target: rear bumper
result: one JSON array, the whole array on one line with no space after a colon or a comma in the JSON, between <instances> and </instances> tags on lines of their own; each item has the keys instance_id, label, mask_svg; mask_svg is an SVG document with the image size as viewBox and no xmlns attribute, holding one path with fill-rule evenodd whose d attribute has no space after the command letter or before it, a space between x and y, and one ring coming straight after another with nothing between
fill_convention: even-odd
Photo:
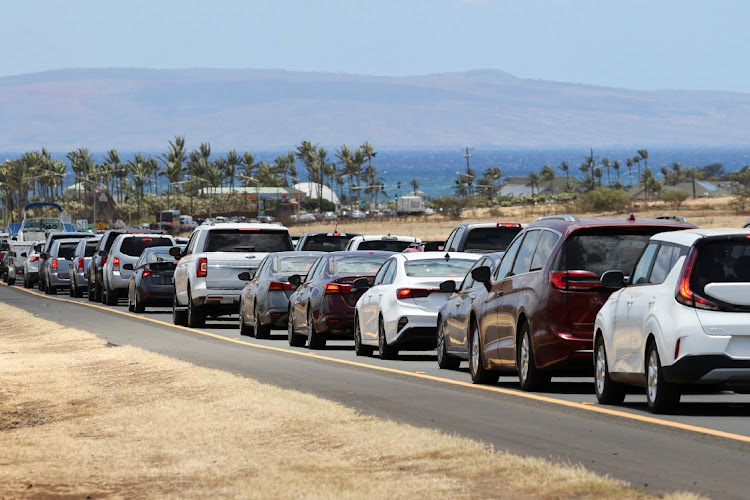
<instances>
[{"instance_id":1,"label":"rear bumper","mask_svg":"<svg viewBox=\"0 0 750 500\"><path fill-rule=\"evenodd\" d=\"M69 285L70 281L69 274L60 274L52 272L53 273L49 273L49 284L54 287L65 287Z\"/></svg>"},{"instance_id":2,"label":"rear bumper","mask_svg":"<svg viewBox=\"0 0 750 500\"><path fill-rule=\"evenodd\" d=\"M750 359L738 359L722 354L708 354L704 355L691 355L683 357L670 366L662 366L662 371L665 380L669 382L686 384L690 383L707 384L720 383L750 385Z\"/></svg>"}]
</instances>

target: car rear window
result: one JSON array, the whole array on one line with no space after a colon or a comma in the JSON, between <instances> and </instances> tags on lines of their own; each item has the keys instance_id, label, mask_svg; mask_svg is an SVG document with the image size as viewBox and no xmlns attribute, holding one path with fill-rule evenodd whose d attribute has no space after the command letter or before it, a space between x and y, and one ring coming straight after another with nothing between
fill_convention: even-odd
<instances>
[{"instance_id":1,"label":"car rear window","mask_svg":"<svg viewBox=\"0 0 750 500\"><path fill-rule=\"evenodd\" d=\"M320 234L316 235L310 235L304 240L303 245L299 250L312 251L323 251L327 252L344 250L351 237L346 235L337 235Z\"/></svg>"},{"instance_id":2,"label":"car rear window","mask_svg":"<svg viewBox=\"0 0 750 500\"><path fill-rule=\"evenodd\" d=\"M738 239L710 242L700 247L699 251L691 277L691 288L699 294L703 294L705 285L709 283L742 282L750 282L750 240L743 237Z\"/></svg>"},{"instance_id":3,"label":"car rear window","mask_svg":"<svg viewBox=\"0 0 750 500\"><path fill-rule=\"evenodd\" d=\"M522 227L482 227L472 229L468 232L464 247L464 251L479 251L483 252L500 251L505 251L515 236L521 231Z\"/></svg>"},{"instance_id":4,"label":"car rear window","mask_svg":"<svg viewBox=\"0 0 750 500\"><path fill-rule=\"evenodd\" d=\"M364 240L366 241L361 241L357 247L357 250L376 250L396 252L401 252L408 247L413 242L409 241L389 240Z\"/></svg>"},{"instance_id":5,"label":"car rear window","mask_svg":"<svg viewBox=\"0 0 750 500\"><path fill-rule=\"evenodd\" d=\"M278 270L282 273L307 273L311 266L318 258L318 256L310 256L306 257L298 256L288 257L279 258L278 263Z\"/></svg>"},{"instance_id":6,"label":"car rear window","mask_svg":"<svg viewBox=\"0 0 750 500\"><path fill-rule=\"evenodd\" d=\"M267 252L288 251L292 250L290 238L288 232L277 231L259 230L224 229L209 231L204 252Z\"/></svg>"},{"instance_id":7,"label":"car rear window","mask_svg":"<svg viewBox=\"0 0 750 500\"><path fill-rule=\"evenodd\" d=\"M131 257L139 257L144 249L156 246L171 246L173 243L171 239L162 237L128 237L122 240L120 248L120 252Z\"/></svg>"},{"instance_id":8,"label":"car rear window","mask_svg":"<svg viewBox=\"0 0 750 500\"><path fill-rule=\"evenodd\" d=\"M92 257L96 253L96 249L98 245L98 242L94 242L90 243L87 243L85 246L84 256L87 257Z\"/></svg>"},{"instance_id":9,"label":"car rear window","mask_svg":"<svg viewBox=\"0 0 750 500\"><path fill-rule=\"evenodd\" d=\"M471 267L476 260L435 258L437 259L423 259L405 262L405 267L406 276L413 277L465 277Z\"/></svg>"},{"instance_id":10,"label":"car rear window","mask_svg":"<svg viewBox=\"0 0 750 500\"><path fill-rule=\"evenodd\" d=\"M72 243L61 243L58 248L57 257L69 260L73 258L75 250L77 246L77 242Z\"/></svg>"},{"instance_id":11,"label":"car rear window","mask_svg":"<svg viewBox=\"0 0 750 500\"><path fill-rule=\"evenodd\" d=\"M577 233L567 239L563 246L556 270L583 270L595 273L598 277L608 270L620 270L626 275L630 275L638 258L647 244L650 236L666 229L662 228L628 230L624 229L612 229L589 232Z\"/></svg>"},{"instance_id":12,"label":"car rear window","mask_svg":"<svg viewBox=\"0 0 750 500\"><path fill-rule=\"evenodd\" d=\"M356 275L376 274L389 255L363 255L359 256L348 256L334 257L330 259L329 266L331 274L358 274Z\"/></svg>"}]
</instances>

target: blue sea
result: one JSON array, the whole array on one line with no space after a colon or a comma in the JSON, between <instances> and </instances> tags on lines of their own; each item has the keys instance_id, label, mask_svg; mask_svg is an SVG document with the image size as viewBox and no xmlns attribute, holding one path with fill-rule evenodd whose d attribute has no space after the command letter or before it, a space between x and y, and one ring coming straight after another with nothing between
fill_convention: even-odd
<instances>
[{"instance_id":1,"label":"blue sea","mask_svg":"<svg viewBox=\"0 0 750 500\"><path fill-rule=\"evenodd\" d=\"M383 150L379 152L376 147L376 155L372 161L384 182L389 196L396 194L408 194L411 190L411 180L419 182L419 190L432 197L452 194L457 172L465 172L467 165L466 150L458 148L435 149ZM526 176L532 171L539 171L547 164L555 168L558 176L565 176L557 167L565 160L570 164L570 176L580 176L579 167L590 153L590 148L489 148L475 147L469 151L469 165L479 177L489 167L500 167L504 177L513 176ZM658 177L661 167L678 162L684 167L700 167L720 163L728 173L750 164L750 146L736 147L697 147L648 148L648 165ZM637 155L636 148L599 148L592 151L598 165L603 157L621 162L621 176L627 175L626 159ZM286 152L286 150L252 150L258 160L272 163L277 156ZM20 153L0 153L0 162L20 157ZM103 162L107 152L92 152L95 162ZM306 180L305 168L298 162L298 173L302 181ZM53 158L66 161L66 152L52 152ZM119 152L123 163L131 159L134 153ZM330 161L336 161L334 148L328 148ZM143 152L152 157L160 157L164 152ZM223 155L227 152L215 151L212 157ZM401 185L400 193L396 186L399 181ZM644 169L644 161L639 165Z\"/></svg>"}]
</instances>

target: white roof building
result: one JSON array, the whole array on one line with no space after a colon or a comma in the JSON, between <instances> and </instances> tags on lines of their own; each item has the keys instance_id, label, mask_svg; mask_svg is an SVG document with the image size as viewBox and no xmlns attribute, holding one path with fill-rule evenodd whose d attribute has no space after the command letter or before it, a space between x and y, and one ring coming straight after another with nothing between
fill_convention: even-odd
<instances>
[{"instance_id":1,"label":"white roof building","mask_svg":"<svg viewBox=\"0 0 750 500\"><path fill-rule=\"evenodd\" d=\"M297 189L303 192L307 198L318 198L319 183L302 182L293 185L293 188ZM329 201L337 205L339 204L339 198L337 194L327 186L323 185L322 190L322 198Z\"/></svg>"}]
</instances>

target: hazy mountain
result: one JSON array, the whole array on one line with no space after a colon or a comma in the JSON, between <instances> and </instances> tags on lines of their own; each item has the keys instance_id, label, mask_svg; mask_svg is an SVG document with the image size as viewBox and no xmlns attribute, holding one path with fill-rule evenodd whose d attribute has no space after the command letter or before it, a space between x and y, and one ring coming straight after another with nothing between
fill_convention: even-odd
<instances>
[{"instance_id":1,"label":"hazy mountain","mask_svg":"<svg viewBox=\"0 0 750 500\"><path fill-rule=\"evenodd\" d=\"M647 92L545 81L520 79L500 71L479 71L406 77L384 77L261 70L180 69L176 70L114 69L59 70L0 79L0 150L20 152L45 147L56 151L87 147L92 150L162 150L175 135L185 135L190 149L207 140L216 151L235 148L239 150L293 147L304 139L334 148L344 143L357 146L367 139L379 149L390 148L477 146L615 146L698 145L715 146L747 144L750 133L750 93L668 90Z\"/></svg>"}]
</instances>

